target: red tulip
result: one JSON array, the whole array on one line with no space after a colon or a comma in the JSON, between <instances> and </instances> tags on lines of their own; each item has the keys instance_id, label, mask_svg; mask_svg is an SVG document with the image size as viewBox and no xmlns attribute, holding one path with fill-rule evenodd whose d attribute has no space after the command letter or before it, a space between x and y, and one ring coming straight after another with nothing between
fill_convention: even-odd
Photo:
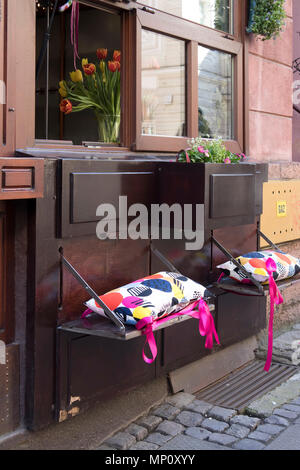
<instances>
[{"instance_id":1,"label":"red tulip","mask_svg":"<svg viewBox=\"0 0 300 470\"><path fill-rule=\"evenodd\" d=\"M67 99L65 99L61 101L60 106L60 111L64 113L66 115L71 113L72 111L72 103Z\"/></svg>"},{"instance_id":2,"label":"red tulip","mask_svg":"<svg viewBox=\"0 0 300 470\"><path fill-rule=\"evenodd\" d=\"M112 72L114 73L115 72L118 70L120 70L120 63L116 61L108 61L108 69Z\"/></svg>"},{"instance_id":3,"label":"red tulip","mask_svg":"<svg viewBox=\"0 0 300 470\"><path fill-rule=\"evenodd\" d=\"M104 60L106 59L108 50L104 48L101 48L97 49L96 53L99 60Z\"/></svg>"},{"instance_id":4,"label":"red tulip","mask_svg":"<svg viewBox=\"0 0 300 470\"><path fill-rule=\"evenodd\" d=\"M96 71L96 66L94 64L90 63L89 63L85 65L83 65L84 74L85 73L87 75L93 75Z\"/></svg>"},{"instance_id":5,"label":"red tulip","mask_svg":"<svg viewBox=\"0 0 300 470\"><path fill-rule=\"evenodd\" d=\"M120 63L121 59L121 51L117 50L114 50L113 55L113 61L116 61Z\"/></svg>"}]
</instances>

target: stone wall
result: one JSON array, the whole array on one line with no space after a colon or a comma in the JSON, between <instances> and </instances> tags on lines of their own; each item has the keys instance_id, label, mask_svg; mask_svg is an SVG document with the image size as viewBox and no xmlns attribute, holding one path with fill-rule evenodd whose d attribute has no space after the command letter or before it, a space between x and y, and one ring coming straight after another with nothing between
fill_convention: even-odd
<instances>
[{"instance_id":1,"label":"stone wall","mask_svg":"<svg viewBox=\"0 0 300 470\"><path fill-rule=\"evenodd\" d=\"M248 91L249 107L249 146L248 153L252 160L263 161L275 161L279 162L292 160L292 118L293 114L292 99L292 89L293 75L292 71L293 49L293 0L286 0L287 19L285 28L280 37L275 40L263 41L256 39L252 34L247 37L248 51L248 66L249 74L248 79L249 87Z\"/></svg>"}]
</instances>

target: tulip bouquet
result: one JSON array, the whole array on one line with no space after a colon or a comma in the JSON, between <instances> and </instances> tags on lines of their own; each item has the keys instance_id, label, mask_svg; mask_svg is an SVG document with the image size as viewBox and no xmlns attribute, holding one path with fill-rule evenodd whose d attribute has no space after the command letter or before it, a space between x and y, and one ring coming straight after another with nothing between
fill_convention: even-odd
<instances>
[{"instance_id":1,"label":"tulip bouquet","mask_svg":"<svg viewBox=\"0 0 300 470\"><path fill-rule=\"evenodd\" d=\"M178 162L199 163L223 163L227 164L234 163L239 163L245 161L246 157L243 153L239 154L235 154L226 149L224 144L221 138L209 140L204 140L201 138L192 139L188 142L189 146L186 150L183 150L178 153L177 160Z\"/></svg>"},{"instance_id":2,"label":"tulip bouquet","mask_svg":"<svg viewBox=\"0 0 300 470\"><path fill-rule=\"evenodd\" d=\"M60 110L66 115L76 112L80 112L89 109L93 111L97 121L99 141L104 142L117 142L119 138L120 118L120 69L121 53L117 49L113 53L112 60L108 60L108 53L107 49L98 49L96 53L98 59L98 63L90 63L87 58L82 60L82 70L78 69L70 73L70 80L64 80L59 83L59 93L62 99L60 103Z\"/></svg>"}]
</instances>

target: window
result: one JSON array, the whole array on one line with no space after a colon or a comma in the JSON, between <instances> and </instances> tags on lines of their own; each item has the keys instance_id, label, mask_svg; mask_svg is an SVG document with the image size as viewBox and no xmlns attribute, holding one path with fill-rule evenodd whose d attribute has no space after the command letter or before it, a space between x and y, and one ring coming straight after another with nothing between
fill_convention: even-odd
<instances>
[{"instance_id":1,"label":"window","mask_svg":"<svg viewBox=\"0 0 300 470\"><path fill-rule=\"evenodd\" d=\"M241 10L241 2L225 0L141 0L137 10L137 42L136 133L135 150L178 151L187 146L188 139L194 137L212 138L221 137L231 151L241 152L243 148L243 45L240 38Z\"/></svg>"},{"instance_id":2,"label":"window","mask_svg":"<svg viewBox=\"0 0 300 470\"><path fill-rule=\"evenodd\" d=\"M212 138L218 136L225 140L233 140L235 137L234 132L233 109L233 82L234 78L233 73L234 67L232 55L227 53L216 50L212 50L202 46L198 46L198 114L199 136L203 137Z\"/></svg>"},{"instance_id":3,"label":"window","mask_svg":"<svg viewBox=\"0 0 300 470\"><path fill-rule=\"evenodd\" d=\"M141 3L180 17L203 25L230 33L233 33L233 9L232 0L141 0Z\"/></svg>"},{"instance_id":4,"label":"window","mask_svg":"<svg viewBox=\"0 0 300 470\"><path fill-rule=\"evenodd\" d=\"M78 104L71 98L73 108L70 114L60 112L59 104L63 96L59 96L58 83L69 80L70 72L75 70L73 52L70 39L71 21L71 10L55 14L48 54L41 69L36 89L36 138L69 144L107 147L108 143L136 151L177 152L187 146L188 139L199 136L206 138L222 137L230 151L243 151L243 47L242 38L243 6L241 0L143 0L137 1L81 0L80 5L79 38L79 57L75 66L82 70L82 58L94 64L101 78L100 82L84 75L94 93L98 93L106 79L101 73L101 60L96 54L97 48L107 49L107 58L111 59L115 51L121 51L120 82L117 96L115 84L107 102L108 106L118 98L119 105L106 112L107 119L101 120L102 111L95 112L93 107L83 111L77 108ZM37 11L37 56L42 47L44 35L52 10L39 7ZM111 139L102 137L106 131L111 137L115 123L117 130ZM110 124L110 135L106 129L105 125ZM64 84L59 93L64 94ZM46 2L37 2L40 6Z\"/></svg>"},{"instance_id":5,"label":"window","mask_svg":"<svg viewBox=\"0 0 300 470\"><path fill-rule=\"evenodd\" d=\"M185 77L185 42L171 37L149 31L142 29L142 134L147 135L181 136L186 135L186 113L185 92L186 88Z\"/></svg>"},{"instance_id":6,"label":"window","mask_svg":"<svg viewBox=\"0 0 300 470\"><path fill-rule=\"evenodd\" d=\"M119 144L119 132L120 110L118 106L109 106L118 99L115 86L114 95L110 94L110 102L106 104L105 110L93 107L77 112L82 103L74 99L75 95L84 96L88 90L93 102L99 103L97 92L101 85L105 86L110 79L114 80L119 71L112 72L108 69L103 75L100 69L101 60L96 51L101 48L107 50L107 56L104 62L108 65L108 60L113 61L114 51L121 51L121 16L118 10L102 10L80 3L79 28L78 34L79 44L79 57L74 65L74 54L71 42L71 7L62 13L57 11L54 18L49 45L49 51L45 56L39 75L36 87L36 138L57 141L71 142L78 145L89 142L94 143L101 141L106 143L111 139L113 143ZM36 38L37 61L43 46L44 36L50 21L54 2L50 3L50 8L43 7L43 2L37 1L36 29L37 33ZM100 84L96 80L96 74L88 75L82 67L82 59L87 59L88 63L93 64L102 80ZM73 111L69 114L60 112L60 104L65 97L72 103ZM66 94L62 81L75 87L71 96L63 96ZM76 68L80 70L78 83L75 75L71 80L70 75ZM101 119L104 113L106 118Z\"/></svg>"}]
</instances>

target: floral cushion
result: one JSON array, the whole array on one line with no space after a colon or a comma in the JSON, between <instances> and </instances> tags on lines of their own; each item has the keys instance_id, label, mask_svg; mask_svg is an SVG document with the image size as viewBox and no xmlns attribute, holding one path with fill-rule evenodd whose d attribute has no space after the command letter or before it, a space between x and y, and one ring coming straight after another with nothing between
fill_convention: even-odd
<instances>
[{"instance_id":1,"label":"floral cushion","mask_svg":"<svg viewBox=\"0 0 300 470\"><path fill-rule=\"evenodd\" d=\"M262 283L268 283L269 275L266 268L266 262L269 257L276 263L276 271L273 272L273 277L275 281L277 281L292 277L300 272L300 260L288 254L278 251L267 250L263 251L251 252L238 257L236 260L252 275L254 279ZM223 272L231 278L237 281L246 283L249 282L245 275L235 264L229 261L218 266L217 267L223 270Z\"/></svg>"},{"instance_id":2,"label":"floral cushion","mask_svg":"<svg viewBox=\"0 0 300 470\"><path fill-rule=\"evenodd\" d=\"M100 297L108 307L123 318L124 323L134 325L143 318L151 316L153 319L162 318L172 313L177 312L185 307L194 300L209 296L209 292L201 285L178 273L172 272L159 272L159 273L143 278L109 292ZM92 311L101 315L105 315L103 310L93 298L84 304Z\"/></svg>"}]
</instances>

